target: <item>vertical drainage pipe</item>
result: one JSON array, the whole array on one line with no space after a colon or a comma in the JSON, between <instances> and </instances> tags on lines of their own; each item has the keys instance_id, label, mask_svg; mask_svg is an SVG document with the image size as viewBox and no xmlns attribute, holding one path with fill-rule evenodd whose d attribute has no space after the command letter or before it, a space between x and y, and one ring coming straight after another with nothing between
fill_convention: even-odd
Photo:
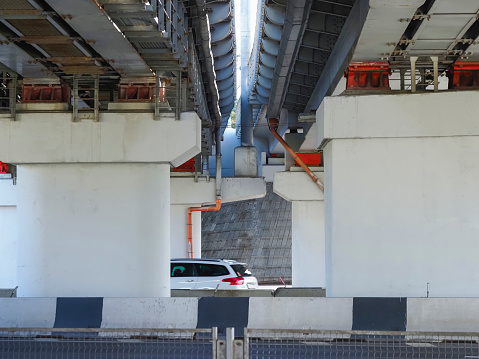
<instances>
[{"instance_id":1,"label":"vertical drainage pipe","mask_svg":"<svg viewBox=\"0 0 479 359\"><path fill-rule=\"evenodd\" d=\"M203 207L192 207L188 208L187 213L188 242L188 257L193 259L193 243L192 214L193 212L214 211L218 211L221 207L221 184L222 180L221 167L221 141L220 128L218 128L216 132L216 202L215 206Z\"/></svg>"},{"instance_id":2,"label":"vertical drainage pipe","mask_svg":"<svg viewBox=\"0 0 479 359\"><path fill-rule=\"evenodd\" d=\"M270 130L275 138L276 138L291 155L294 159L305 171L311 178L316 185L324 192L324 186L319 179L299 157L295 152L283 139L277 132L277 129L280 121L276 118L270 118L268 123Z\"/></svg>"}]
</instances>

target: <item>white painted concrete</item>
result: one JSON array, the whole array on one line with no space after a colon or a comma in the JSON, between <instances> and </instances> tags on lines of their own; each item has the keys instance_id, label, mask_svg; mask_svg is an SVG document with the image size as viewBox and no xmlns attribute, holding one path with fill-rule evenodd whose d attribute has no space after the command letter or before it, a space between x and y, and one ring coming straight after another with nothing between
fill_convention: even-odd
<instances>
[{"instance_id":1,"label":"white painted concrete","mask_svg":"<svg viewBox=\"0 0 479 359\"><path fill-rule=\"evenodd\" d=\"M352 298L252 298L250 300L248 328L255 329L276 329L280 328L291 329L344 330L351 330L352 326L352 308L353 302Z\"/></svg>"},{"instance_id":2,"label":"white painted concrete","mask_svg":"<svg viewBox=\"0 0 479 359\"><path fill-rule=\"evenodd\" d=\"M141 297L169 297L170 221L170 164L45 164L18 166L18 222L24 224L19 228L18 295L23 297L58 296Z\"/></svg>"},{"instance_id":3,"label":"white painted concrete","mask_svg":"<svg viewBox=\"0 0 479 359\"><path fill-rule=\"evenodd\" d=\"M0 298L0 327L8 328L10 327L17 328L53 328L56 315L56 308L57 298Z\"/></svg>"},{"instance_id":4,"label":"white painted concrete","mask_svg":"<svg viewBox=\"0 0 479 359\"><path fill-rule=\"evenodd\" d=\"M18 114L18 121L11 121L7 118L0 118L0 153L2 153L2 161L9 163L26 163L113 162L168 162L175 166L182 164L200 152L201 148L201 122L196 113L192 112L181 113L181 120L177 121L173 118L165 118L155 122L152 113L117 113L109 112L100 114L100 122L95 122L84 120L76 123L72 122L72 112L66 113L30 113Z\"/></svg>"},{"instance_id":5,"label":"white painted concrete","mask_svg":"<svg viewBox=\"0 0 479 359\"><path fill-rule=\"evenodd\" d=\"M325 251L324 205L324 201L292 201L292 283L293 287L326 287L325 260L326 256Z\"/></svg>"},{"instance_id":6,"label":"white painted concrete","mask_svg":"<svg viewBox=\"0 0 479 359\"><path fill-rule=\"evenodd\" d=\"M448 332L476 332L479 325L479 302L478 298L408 298L407 305L407 331L425 331Z\"/></svg>"},{"instance_id":7,"label":"white painted concrete","mask_svg":"<svg viewBox=\"0 0 479 359\"><path fill-rule=\"evenodd\" d=\"M0 251L1 255L0 266L0 288L14 288L18 285L17 280L17 210L16 206L0 206Z\"/></svg>"},{"instance_id":8,"label":"white painted concrete","mask_svg":"<svg viewBox=\"0 0 479 359\"><path fill-rule=\"evenodd\" d=\"M11 179L0 179L0 206L16 206L17 204L17 186L13 185L13 180Z\"/></svg>"},{"instance_id":9,"label":"white painted concrete","mask_svg":"<svg viewBox=\"0 0 479 359\"><path fill-rule=\"evenodd\" d=\"M234 153L235 161L235 176L242 177L257 177L257 157L256 148L252 146L242 146L236 148Z\"/></svg>"},{"instance_id":10,"label":"white painted concrete","mask_svg":"<svg viewBox=\"0 0 479 359\"><path fill-rule=\"evenodd\" d=\"M101 328L180 328L187 329L196 328L198 315L198 298L105 298L103 302L102 324Z\"/></svg>"},{"instance_id":11,"label":"white painted concrete","mask_svg":"<svg viewBox=\"0 0 479 359\"><path fill-rule=\"evenodd\" d=\"M316 112L318 135L318 146L332 139L351 138L377 138L462 136L479 135L479 122L470 120L479 112L478 91L449 91L440 93L394 94L326 97ZM457 108L462 108L459 116Z\"/></svg>"},{"instance_id":12,"label":"white painted concrete","mask_svg":"<svg viewBox=\"0 0 479 359\"><path fill-rule=\"evenodd\" d=\"M1 256L0 265L0 288L15 288L17 285L17 223L17 187L13 185L12 179L2 179L0 182L0 252Z\"/></svg>"},{"instance_id":13,"label":"white painted concrete","mask_svg":"<svg viewBox=\"0 0 479 359\"><path fill-rule=\"evenodd\" d=\"M431 297L479 297L479 287L472 284L479 282L479 268L476 264L479 247L479 189L477 182L479 167L477 156L479 149L479 126L473 115L479 108L476 92L416 95L338 97L326 99L324 117L325 138L333 138L324 148L325 162L325 191L327 296L390 296L419 297L426 296L428 282ZM457 108L464 109L458 117Z\"/></svg>"},{"instance_id":14,"label":"white painted concrete","mask_svg":"<svg viewBox=\"0 0 479 359\"><path fill-rule=\"evenodd\" d=\"M288 171L276 173L274 178L273 191L280 196L285 199L292 202L292 281L293 287L325 287L325 262L326 258L325 249L324 197L324 194L311 179L301 168L296 171ZM316 168L315 174L322 182L324 175L322 169Z\"/></svg>"},{"instance_id":15,"label":"white painted concrete","mask_svg":"<svg viewBox=\"0 0 479 359\"><path fill-rule=\"evenodd\" d=\"M216 200L216 185L215 178L211 178L208 183L204 177L195 182L193 177L171 177L171 203L175 205L183 204L193 206L205 205L210 204L214 204ZM225 203L260 198L264 197L266 193L266 185L263 178L250 178L246 177L240 178L231 177L229 178L222 178L221 190L222 192L222 202Z\"/></svg>"},{"instance_id":16,"label":"white painted concrete","mask_svg":"<svg viewBox=\"0 0 479 359\"><path fill-rule=\"evenodd\" d=\"M304 170L300 169L300 171L288 171L275 173L274 179L273 190L276 194L289 201L320 201L324 200L324 194L312 180L311 178ZM324 180L324 172L318 168L312 170L322 183Z\"/></svg>"},{"instance_id":17,"label":"white painted concrete","mask_svg":"<svg viewBox=\"0 0 479 359\"><path fill-rule=\"evenodd\" d=\"M263 164L262 167L262 175L264 178L266 182L274 182L274 176L276 173L285 171L285 166L284 164L276 165L269 165Z\"/></svg>"}]
</instances>

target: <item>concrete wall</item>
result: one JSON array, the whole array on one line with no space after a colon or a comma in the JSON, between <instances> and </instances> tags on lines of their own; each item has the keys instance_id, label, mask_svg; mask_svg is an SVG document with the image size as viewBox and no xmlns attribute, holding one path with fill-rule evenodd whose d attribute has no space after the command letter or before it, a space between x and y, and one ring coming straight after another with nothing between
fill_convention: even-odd
<instances>
[{"instance_id":1,"label":"concrete wall","mask_svg":"<svg viewBox=\"0 0 479 359\"><path fill-rule=\"evenodd\" d=\"M0 288L15 288L17 285L17 276L16 272L17 264L17 199L17 187L13 185L13 179L0 179L0 251L1 255L0 266Z\"/></svg>"},{"instance_id":2,"label":"concrete wall","mask_svg":"<svg viewBox=\"0 0 479 359\"><path fill-rule=\"evenodd\" d=\"M328 98L318 116L323 139L325 159L325 208L326 224L327 296L426 296L428 285L430 297L479 297L479 268L476 264L479 250L479 190L477 183L479 164L476 157L479 152L479 124L472 119L479 109L478 92L378 96L357 96ZM457 108L462 108L461 116L457 115Z\"/></svg>"}]
</instances>

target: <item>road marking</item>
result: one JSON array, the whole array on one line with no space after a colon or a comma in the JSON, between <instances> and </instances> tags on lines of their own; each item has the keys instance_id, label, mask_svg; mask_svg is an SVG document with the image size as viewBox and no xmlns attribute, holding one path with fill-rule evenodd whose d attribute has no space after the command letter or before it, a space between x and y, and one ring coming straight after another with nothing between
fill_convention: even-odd
<instances>
[{"instance_id":1,"label":"road marking","mask_svg":"<svg viewBox=\"0 0 479 359\"><path fill-rule=\"evenodd\" d=\"M330 346L333 344L326 342L301 342L301 344L312 345L317 345Z\"/></svg>"},{"instance_id":2,"label":"road marking","mask_svg":"<svg viewBox=\"0 0 479 359\"><path fill-rule=\"evenodd\" d=\"M479 358L479 356L466 356L463 358L468 359L475 359Z\"/></svg>"}]
</instances>

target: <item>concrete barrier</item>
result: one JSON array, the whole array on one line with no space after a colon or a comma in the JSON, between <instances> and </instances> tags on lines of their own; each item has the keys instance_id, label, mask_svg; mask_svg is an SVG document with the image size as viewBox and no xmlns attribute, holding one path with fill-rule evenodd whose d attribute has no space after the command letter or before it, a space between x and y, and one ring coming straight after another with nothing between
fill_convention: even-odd
<instances>
[{"instance_id":1,"label":"concrete barrier","mask_svg":"<svg viewBox=\"0 0 479 359\"><path fill-rule=\"evenodd\" d=\"M250 298L250 302L248 328L263 329L308 329L331 330L351 330L352 326L352 312L353 298Z\"/></svg>"},{"instance_id":2,"label":"concrete barrier","mask_svg":"<svg viewBox=\"0 0 479 359\"><path fill-rule=\"evenodd\" d=\"M171 290L171 296L174 297L274 297L274 290L211 290L198 290L180 289L178 290Z\"/></svg>"},{"instance_id":3,"label":"concrete barrier","mask_svg":"<svg viewBox=\"0 0 479 359\"><path fill-rule=\"evenodd\" d=\"M14 288L12 288L0 289L0 297L5 297L9 298L12 297L16 297L17 295L17 289L18 287Z\"/></svg>"},{"instance_id":4,"label":"concrete barrier","mask_svg":"<svg viewBox=\"0 0 479 359\"><path fill-rule=\"evenodd\" d=\"M53 328L56 316L56 306L57 298L0 298L0 327L39 328Z\"/></svg>"},{"instance_id":5,"label":"concrete barrier","mask_svg":"<svg viewBox=\"0 0 479 359\"><path fill-rule=\"evenodd\" d=\"M326 290L323 288L288 288L278 287L274 292L274 297L326 297Z\"/></svg>"},{"instance_id":6,"label":"concrete barrier","mask_svg":"<svg viewBox=\"0 0 479 359\"><path fill-rule=\"evenodd\" d=\"M454 332L479 332L479 298L408 298L407 307L407 331L431 331Z\"/></svg>"},{"instance_id":7,"label":"concrete barrier","mask_svg":"<svg viewBox=\"0 0 479 359\"><path fill-rule=\"evenodd\" d=\"M39 328L81 327L100 328L153 328L166 329L171 328L186 329L219 327L222 333L226 327L236 327L236 335L240 336L244 327L252 329L286 329L348 330L380 330L418 332L477 332L479 325L479 298L370 298L272 297L267 291L263 291L264 297L235 297L117 298L0 298L0 327ZM221 291L226 295L230 295L232 291Z\"/></svg>"},{"instance_id":8,"label":"concrete barrier","mask_svg":"<svg viewBox=\"0 0 479 359\"><path fill-rule=\"evenodd\" d=\"M103 309L102 328L178 328L189 329L197 327L198 315L198 298L104 298Z\"/></svg>"}]
</instances>

